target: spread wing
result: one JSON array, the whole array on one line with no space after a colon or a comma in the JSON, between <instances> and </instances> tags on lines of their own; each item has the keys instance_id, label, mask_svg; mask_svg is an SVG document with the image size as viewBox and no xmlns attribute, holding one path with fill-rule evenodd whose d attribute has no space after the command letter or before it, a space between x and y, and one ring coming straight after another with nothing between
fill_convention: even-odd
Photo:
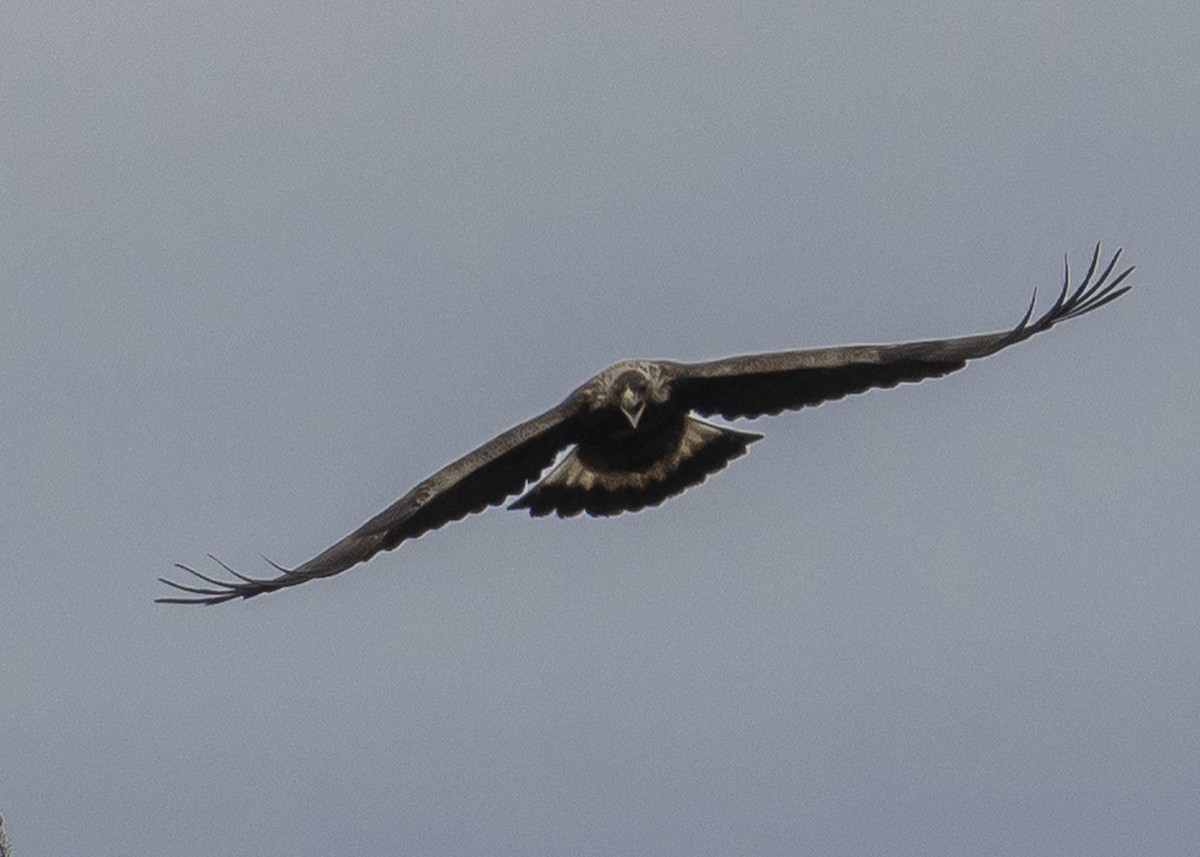
<instances>
[{"instance_id":1,"label":"spread wing","mask_svg":"<svg viewBox=\"0 0 1200 857\"><path fill-rule=\"evenodd\" d=\"M396 549L402 542L504 501L507 497L522 490L528 481L533 480L554 460L560 450L574 442L575 422L583 404L579 395L575 393L556 408L516 426L433 474L375 517L331 547L293 570L276 565L278 576L271 578L252 578L239 573L212 557L234 580L218 580L179 563L177 567L202 581L206 586L189 585L161 578L162 582L190 595L158 598L158 602L216 604L236 598L248 598L318 578L335 575L365 561L381 551Z\"/></svg>"},{"instance_id":2,"label":"spread wing","mask_svg":"<svg viewBox=\"0 0 1200 857\"><path fill-rule=\"evenodd\" d=\"M1060 322L1086 314L1121 296L1131 287L1120 285L1133 270L1132 266L1109 280L1122 251L1118 251L1097 278L1100 248L1098 243L1088 270L1081 284L1069 294L1070 270L1066 264L1061 295L1045 314L1033 321L1036 292L1024 319L1012 330L979 335L887 345L858 345L739 356L709 362L670 365L672 399L701 414L751 418L819 404L878 387L885 388L947 374L964 367L967 361L992 354L1043 331Z\"/></svg>"}]
</instances>

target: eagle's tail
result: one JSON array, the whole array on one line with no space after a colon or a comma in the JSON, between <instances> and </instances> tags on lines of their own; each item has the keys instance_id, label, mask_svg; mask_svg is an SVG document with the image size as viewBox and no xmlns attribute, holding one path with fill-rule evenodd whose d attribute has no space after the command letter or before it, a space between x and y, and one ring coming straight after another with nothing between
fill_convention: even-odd
<instances>
[{"instance_id":1,"label":"eagle's tail","mask_svg":"<svg viewBox=\"0 0 1200 857\"><path fill-rule=\"evenodd\" d=\"M532 488L511 505L509 509L528 509L532 516L543 516L555 512L560 517L574 516L582 512L595 516L609 516L657 505L705 479L745 453L749 444L759 439L762 435L720 426L689 416L678 443L667 454L647 468L627 471L597 468L584 463L575 449Z\"/></svg>"}]
</instances>

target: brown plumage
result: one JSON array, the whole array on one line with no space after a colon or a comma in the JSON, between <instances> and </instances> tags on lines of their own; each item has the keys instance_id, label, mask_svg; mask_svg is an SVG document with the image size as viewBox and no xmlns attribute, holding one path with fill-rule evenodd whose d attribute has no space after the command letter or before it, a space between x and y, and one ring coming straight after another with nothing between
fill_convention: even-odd
<instances>
[{"instance_id":1,"label":"brown plumage","mask_svg":"<svg viewBox=\"0 0 1200 857\"><path fill-rule=\"evenodd\" d=\"M278 577L249 578L218 562L234 579L220 581L181 564L177 566L207 584L201 587L160 579L189 595L158 598L160 602L214 604L237 598L246 598L341 572L440 526L497 504L537 482L509 508L526 509L533 515L613 515L652 506L701 482L747 450L760 435L706 422L693 415L751 418L814 405L870 389L941 376L1110 302L1130 289L1121 284L1134 268L1128 268L1109 281L1121 250L1097 276L1099 244L1081 284L1069 294L1069 267L1058 299L1044 315L1033 321L1034 300L1018 325L1011 330L971 336L887 345L856 345L740 356L693 364L656 360L629 360L612 365L585 382L556 407L514 427L428 477L392 505L333 546L292 570L277 566ZM545 477L540 476L564 448L571 451Z\"/></svg>"}]
</instances>

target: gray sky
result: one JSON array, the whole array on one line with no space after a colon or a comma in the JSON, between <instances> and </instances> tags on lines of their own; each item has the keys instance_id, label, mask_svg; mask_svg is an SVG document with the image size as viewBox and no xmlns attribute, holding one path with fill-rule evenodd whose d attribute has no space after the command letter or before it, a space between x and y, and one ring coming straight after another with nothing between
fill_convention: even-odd
<instances>
[{"instance_id":1,"label":"gray sky","mask_svg":"<svg viewBox=\"0 0 1200 857\"><path fill-rule=\"evenodd\" d=\"M247 3L16 2L0 6L0 333L0 807L20 855L271 855L1195 854L1200 847L1200 581L1196 573L1200 168L1200 8L1191 3L820 3ZM153 605L175 560L203 566L210 551L247 573L268 572L257 552L291 565L328 546L445 462L556 401L607 362L637 355L699 360L742 351L978 333L1016 323L1034 287L1051 295L1066 251L1080 270L1099 239L1137 265L1134 292L1110 307L952 376L752 424L768 437L708 484L651 511L610 520L537 520L496 510L443 529L338 578L211 610Z\"/></svg>"}]
</instances>

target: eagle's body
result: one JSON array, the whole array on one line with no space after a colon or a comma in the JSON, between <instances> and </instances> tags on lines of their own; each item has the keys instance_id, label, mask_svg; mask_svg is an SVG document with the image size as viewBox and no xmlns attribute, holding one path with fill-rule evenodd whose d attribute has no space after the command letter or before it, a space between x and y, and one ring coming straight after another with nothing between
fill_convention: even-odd
<instances>
[{"instance_id":1,"label":"eagle's body","mask_svg":"<svg viewBox=\"0 0 1200 857\"><path fill-rule=\"evenodd\" d=\"M1095 280L1100 246L1081 285L1068 296L1069 271L1057 302L1041 317L1031 323L1033 304L1015 329L989 334L888 345L859 345L748 355L692 364L658 360L628 360L611 365L581 385L556 407L507 431L430 476L388 508L330 548L295 569L278 568L277 578L249 578L223 566L236 579L223 582L179 565L215 589L162 581L197 597L159 598L164 602L212 604L255 595L338 573L447 523L501 502L535 482L510 508L526 509L533 515L611 515L655 505L705 480L763 436L707 422L696 415L751 418L814 405L870 389L941 376L1111 301L1129 289L1120 285L1132 268L1107 281L1120 255L1120 250ZM547 475L541 476L565 448L570 451Z\"/></svg>"},{"instance_id":2,"label":"eagle's body","mask_svg":"<svg viewBox=\"0 0 1200 857\"><path fill-rule=\"evenodd\" d=\"M671 382L679 365L663 361L635 360L619 362L597 374L569 397L563 405L579 407L573 450L547 475L510 507L538 516L555 512L561 517L579 514L610 515L656 505L706 478L746 451L747 445L763 436L708 423L691 415L682 397L673 396Z\"/></svg>"}]
</instances>

